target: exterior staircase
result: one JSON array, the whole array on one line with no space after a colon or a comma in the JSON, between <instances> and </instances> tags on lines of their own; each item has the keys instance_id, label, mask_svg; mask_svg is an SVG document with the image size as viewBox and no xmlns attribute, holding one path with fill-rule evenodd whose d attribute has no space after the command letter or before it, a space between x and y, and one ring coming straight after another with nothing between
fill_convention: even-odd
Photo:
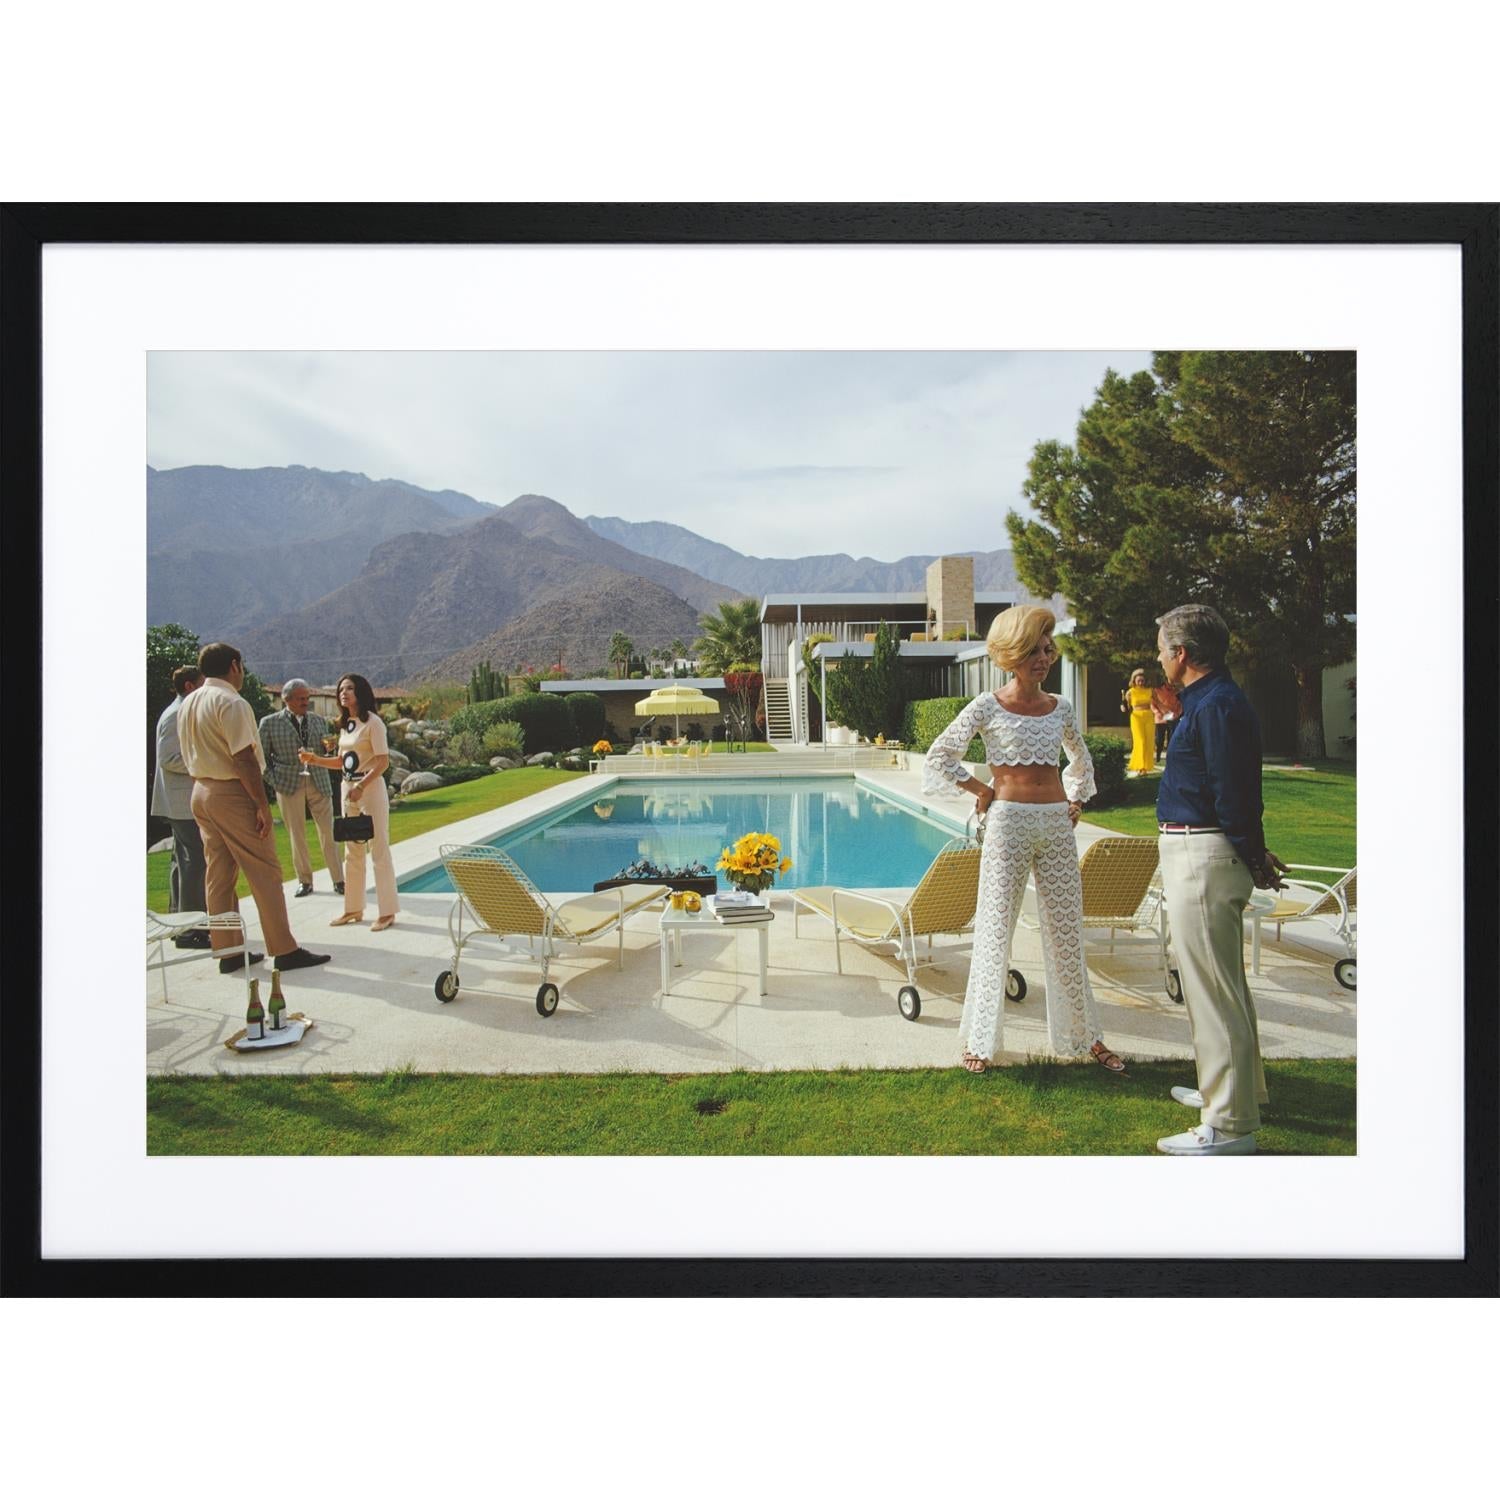
<instances>
[{"instance_id":1,"label":"exterior staircase","mask_svg":"<svg viewBox=\"0 0 1500 1500\"><path fill-rule=\"evenodd\" d=\"M763 679L763 696L767 742L774 745L792 745L794 741L789 685L787 679L772 679L768 677Z\"/></svg>"}]
</instances>

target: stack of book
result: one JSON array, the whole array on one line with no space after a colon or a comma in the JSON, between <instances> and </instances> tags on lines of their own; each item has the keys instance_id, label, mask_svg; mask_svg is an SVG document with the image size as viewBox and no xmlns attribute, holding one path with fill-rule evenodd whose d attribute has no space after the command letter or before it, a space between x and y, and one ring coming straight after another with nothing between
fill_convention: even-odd
<instances>
[{"instance_id":1,"label":"stack of book","mask_svg":"<svg viewBox=\"0 0 1500 1500\"><path fill-rule=\"evenodd\" d=\"M721 892L708 898L706 904L716 920L722 923L738 924L771 921L773 916L768 904L759 896L747 892L731 891Z\"/></svg>"}]
</instances>

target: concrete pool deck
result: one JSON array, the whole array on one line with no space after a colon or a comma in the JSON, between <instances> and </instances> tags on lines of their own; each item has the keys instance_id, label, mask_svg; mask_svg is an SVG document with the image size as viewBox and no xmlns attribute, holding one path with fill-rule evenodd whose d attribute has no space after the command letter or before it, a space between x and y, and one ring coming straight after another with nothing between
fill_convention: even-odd
<instances>
[{"instance_id":1,"label":"concrete pool deck","mask_svg":"<svg viewBox=\"0 0 1500 1500\"><path fill-rule=\"evenodd\" d=\"M661 995L657 912L640 912L626 927L623 973L616 965L616 938L561 950L550 969L563 997L555 1015L543 1019L533 1006L541 965L524 947L482 938L463 952L460 995L445 1005L434 996L434 980L453 960L447 925L451 893L402 893L399 922L381 935L369 931L373 893L361 927L328 928L343 906L319 871L313 896L287 902L294 933L305 946L334 955L329 964L283 978L289 1009L307 1013L315 1026L297 1046L247 1055L223 1045L243 1025L244 983L207 960L170 968L166 1002L160 972L146 975L147 1069L152 1074L361 1073L408 1067L420 1072L520 1073L633 1071L675 1073L804 1068L953 1066L971 939L936 939L936 966L917 970L923 1010L915 1024L899 1016L895 1000L905 969L881 953L844 942L844 975L836 974L831 927L804 914L796 938L788 892L773 893L767 994L759 995L756 934L716 927L687 941L668 996ZM1260 975L1250 977L1267 1058L1355 1055L1356 997L1333 979L1332 962L1344 952L1317 924L1305 924L1280 945L1265 941ZM1108 1043L1128 1059L1182 1058L1190 1082L1192 1048L1186 1012L1162 990L1154 939L1121 936L1111 956L1106 933L1089 935L1090 971ZM620 778L594 774L393 846L399 879L432 866L445 842L478 842L614 784ZM1003 1062L1048 1055L1040 937L1022 925L1011 958L1030 986L1023 1002L1006 1005ZM860 778L961 827L965 802L922 799L916 770L859 771ZM1078 829L1080 849L1109 831L1084 823ZM252 901L241 903L257 952L259 927ZM254 969L268 989L270 960Z\"/></svg>"}]
</instances>

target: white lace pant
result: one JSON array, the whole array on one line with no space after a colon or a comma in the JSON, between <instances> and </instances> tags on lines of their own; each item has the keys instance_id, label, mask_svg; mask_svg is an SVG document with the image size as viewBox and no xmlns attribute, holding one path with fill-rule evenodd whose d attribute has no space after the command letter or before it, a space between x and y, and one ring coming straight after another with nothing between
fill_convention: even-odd
<instances>
[{"instance_id":1,"label":"white lace pant","mask_svg":"<svg viewBox=\"0 0 1500 1500\"><path fill-rule=\"evenodd\" d=\"M1047 1021L1051 1048L1061 1056L1083 1056L1102 1035L1096 1006L1084 964L1081 889L1076 842L1066 803L1032 804L997 800L990 805L986 821L971 966L959 1031L965 1051L990 1059L1000 1044L1010 948L1029 873L1034 870L1045 965Z\"/></svg>"}]
</instances>

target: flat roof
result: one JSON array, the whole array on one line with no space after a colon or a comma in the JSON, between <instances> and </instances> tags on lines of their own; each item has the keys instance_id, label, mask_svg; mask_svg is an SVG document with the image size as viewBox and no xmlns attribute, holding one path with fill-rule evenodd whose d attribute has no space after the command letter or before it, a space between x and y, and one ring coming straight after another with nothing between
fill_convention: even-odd
<instances>
[{"instance_id":1,"label":"flat roof","mask_svg":"<svg viewBox=\"0 0 1500 1500\"><path fill-rule=\"evenodd\" d=\"M549 680L540 683L541 691L557 693L588 692L599 694L614 692L639 694L643 688L648 693L660 687L669 685L692 688L702 691L723 691L725 686L723 677L715 678L655 678L647 677L640 679L605 679Z\"/></svg>"},{"instance_id":2,"label":"flat roof","mask_svg":"<svg viewBox=\"0 0 1500 1500\"><path fill-rule=\"evenodd\" d=\"M805 622L814 611L824 611L822 618L873 619L879 616L866 612L884 609L915 611L913 618L924 618L928 601L925 591L871 592L815 594L769 594L764 596L761 613L761 623L780 623L795 622L800 604ZM1018 597L1017 591L975 591L975 605L1011 605Z\"/></svg>"}]
</instances>

